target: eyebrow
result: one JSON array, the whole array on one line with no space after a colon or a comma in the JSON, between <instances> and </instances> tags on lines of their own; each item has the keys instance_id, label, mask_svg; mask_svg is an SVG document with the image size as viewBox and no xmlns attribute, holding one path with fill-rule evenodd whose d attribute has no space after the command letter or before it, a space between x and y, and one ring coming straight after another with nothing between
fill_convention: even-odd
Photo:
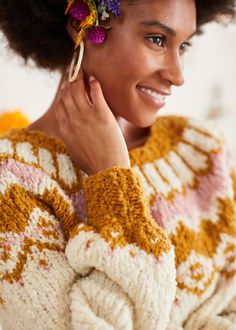
<instances>
[{"instance_id":1,"label":"eyebrow","mask_svg":"<svg viewBox=\"0 0 236 330\"><path fill-rule=\"evenodd\" d=\"M152 20L154 21L144 21L139 23L139 25L146 26L154 27L158 27L162 29L164 31L170 35L174 37L176 36L176 31L170 27L157 20ZM197 32L198 31L194 31L189 38L189 39L193 37Z\"/></svg>"}]
</instances>

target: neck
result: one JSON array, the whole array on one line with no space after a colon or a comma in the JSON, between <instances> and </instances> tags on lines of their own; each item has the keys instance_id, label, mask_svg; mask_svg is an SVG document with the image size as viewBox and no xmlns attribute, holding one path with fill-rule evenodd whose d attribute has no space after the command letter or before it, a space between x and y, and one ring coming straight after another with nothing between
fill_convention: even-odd
<instances>
[{"instance_id":1,"label":"neck","mask_svg":"<svg viewBox=\"0 0 236 330\"><path fill-rule=\"evenodd\" d=\"M54 108L52 108L50 107L46 113L41 117L27 127L31 130L41 131L47 135L52 136L56 138L62 139L57 122Z\"/></svg>"},{"instance_id":2,"label":"neck","mask_svg":"<svg viewBox=\"0 0 236 330\"><path fill-rule=\"evenodd\" d=\"M52 103L47 111L44 115L27 127L31 130L41 131L46 134L63 140L63 138L60 133L59 127L57 123L56 114L56 103L58 95L61 89L61 87L65 79L67 79L67 67L65 67L62 73L62 76L54 99ZM118 116L117 115L116 119L119 126L125 139L128 150L130 150L136 147L142 146L145 142L149 134L150 128L139 128L135 126L123 118Z\"/></svg>"},{"instance_id":3,"label":"neck","mask_svg":"<svg viewBox=\"0 0 236 330\"><path fill-rule=\"evenodd\" d=\"M121 117L116 117L117 122L121 130L127 145L128 149L129 150L130 150L136 147L142 146L145 142L150 132L150 127L142 128L137 127L132 124L123 118Z\"/></svg>"},{"instance_id":4,"label":"neck","mask_svg":"<svg viewBox=\"0 0 236 330\"><path fill-rule=\"evenodd\" d=\"M34 130L41 131L46 134L63 140L63 139L60 133L59 127L57 123L56 114L56 102L58 97L61 90L61 86L62 86L65 79L67 79L67 72L68 66L65 66L62 71L62 75L58 86L56 94L52 103L49 108L44 115L27 127L31 130Z\"/></svg>"}]
</instances>

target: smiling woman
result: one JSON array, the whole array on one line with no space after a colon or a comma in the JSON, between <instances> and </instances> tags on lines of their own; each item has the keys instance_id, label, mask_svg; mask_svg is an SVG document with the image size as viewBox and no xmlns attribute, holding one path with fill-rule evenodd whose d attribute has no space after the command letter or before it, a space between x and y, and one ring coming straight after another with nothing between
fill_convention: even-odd
<instances>
[{"instance_id":1,"label":"smiling woman","mask_svg":"<svg viewBox=\"0 0 236 330\"><path fill-rule=\"evenodd\" d=\"M189 330L235 330L236 323L236 173L230 157L230 153L219 131L200 120L177 116L159 116L158 111L164 107L173 86L183 86L182 62L185 53L191 45L191 39L206 22L235 17L235 1L153 0L118 1L114 0L92 0L44 1L0 1L0 26L13 49L26 60L32 57L39 67L61 70L61 79L54 100L43 116L26 128L15 129L0 137L0 313L5 329L44 330L88 329Z\"/></svg>"},{"instance_id":2,"label":"smiling woman","mask_svg":"<svg viewBox=\"0 0 236 330\"><path fill-rule=\"evenodd\" d=\"M194 1L184 1L179 9L179 4L176 0L170 4L165 1L153 1L148 4L144 1L137 1L135 5L123 4L121 8L121 16L108 22L110 29L107 33L107 38L102 47L86 42L83 66L86 76L94 75L101 84L104 96L113 113L117 119L121 117L137 127L147 127L153 124L158 110L165 105L165 96L170 94L172 85L179 86L183 84L183 79L181 67L181 61L187 41L196 29L196 10ZM76 41L77 34L70 30L72 38ZM124 134L129 136L128 129Z\"/></svg>"}]
</instances>

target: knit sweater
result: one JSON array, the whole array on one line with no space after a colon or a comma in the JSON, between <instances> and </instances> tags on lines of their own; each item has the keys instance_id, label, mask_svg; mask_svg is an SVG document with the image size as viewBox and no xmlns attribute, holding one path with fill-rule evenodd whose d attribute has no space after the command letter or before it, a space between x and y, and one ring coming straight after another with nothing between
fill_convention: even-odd
<instances>
[{"instance_id":1,"label":"knit sweater","mask_svg":"<svg viewBox=\"0 0 236 330\"><path fill-rule=\"evenodd\" d=\"M158 118L151 128L150 135L144 146L129 151L131 168L113 167L88 176L72 162L63 142L39 132L22 129L15 129L0 137L0 294L1 317L7 330L165 330L201 330L236 330L236 176L229 152L222 136L215 127L208 125L202 120L173 116L164 116Z\"/></svg>"}]
</instances>

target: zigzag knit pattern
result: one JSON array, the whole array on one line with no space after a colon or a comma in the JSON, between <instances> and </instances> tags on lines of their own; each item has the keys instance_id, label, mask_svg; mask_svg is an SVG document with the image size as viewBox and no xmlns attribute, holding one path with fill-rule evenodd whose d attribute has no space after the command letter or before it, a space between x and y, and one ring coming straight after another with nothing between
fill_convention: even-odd
<instances>
[{"instance_id":1,"label":"zigzag knit pattern","mask_svg":"<svg viewBox=\"0 0 236 330\"><path fill-rule=\"evenodd\" d=\"M223 138L216 128L196 119L172 116L159 117L151 129L149 137L144 146L130 151L131 168L113 167L88 177L85 173L74 165L67 152L63 142L38 132L25 129L15 129L0 137L0 316L4 324L4 330L66 330L70 329L93 330L181 330L236 330L236 175L229 152Z\"/></svg>"}]
</instances>

